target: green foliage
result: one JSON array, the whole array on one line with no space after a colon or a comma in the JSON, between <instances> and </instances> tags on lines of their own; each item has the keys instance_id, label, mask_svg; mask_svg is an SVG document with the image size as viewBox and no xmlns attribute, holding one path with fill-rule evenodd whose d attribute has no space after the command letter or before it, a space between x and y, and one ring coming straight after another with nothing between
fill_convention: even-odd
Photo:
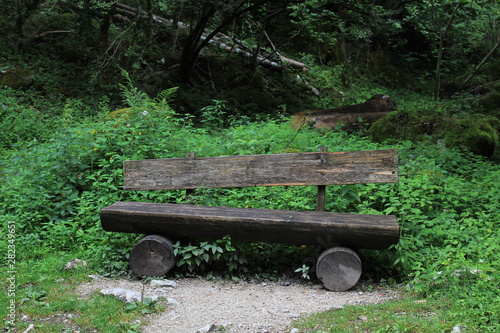
<instances>
[{"instance_id":1,"label":"green foliage","mask_svg":"<svg viewBox=\"0 0 500 333\"><path fill-rule=\"evenodd\" d=\"M490 300L498 299L500 263L495 255L500 239L497 224L499 218L500 194L498 166L470 153L443 145L404 141L390 145L371 142L368 138L340 131L319 131L304 129L298 132L281 120L245 123L215 130L194 127L189 119L176 114L168 104L173 90L167 90L153 99L134 89L130 82L122 86L122 97L130 104L127 112L115 117L107 116L110 108L103 104L100 117L82 118L79 110L81 102L70 99L62 108L59 131L53 133L43 142L26 142L2 154L0 162L0 214L2 221L15 221L19 261L33 262L54 252L76 253L88 262L91 269L106 275L128 274L128 254L141 235L109 233L103 231L99 222L99 210L117 201L184 202L186 196L180 191L156 192L126 192L122 190L122 161L129 159L183 157L190 151L204 157L210 156L315 151L325 145L332 151L365 150L393 147L399 149L400 179L399 184L365 184L328 187L326 210L353 213L396 215L401 225L401 238L399 244L386 251L362 251L363 261L370 263L364 274L365 278L404 281L418 296L433 299L453 297L467 313L453 309L455 318L471 317L467 321L487 330L498 327L498 306ZM238 277L245 275L273 276L302 274L305 278L312 270L317 249L285 245L238 243L226 238L221 240L192 240L190 244L178 243L174 247L179 259L177 273L191 275L209 272L208 276ZM316 188L312 187L260 187L237 189L199 189L193 197L197 204L311 211L315 209ZM44 308L45 303L53 304L50 288L35 286L21 291L27 311L52 311L52 307ZM6 254L7 242L2 238L0 248Z\"/></svg>"},{"instance_id":2,"label":"green foliage","mask_svg":"<svg viewBox=\"0 0 500 333\"><path fill-rule=\"evenodd\" d=\"M218 100L213 100L214 105L205 106L200 110L201 114L201 118L200 122L204 128L209 129L219 129L225 127L226 123L228 117L226 116L227 110L227 105L226 101Z\"/></svg>"},{"instance_id":3,"label":"green foliage","mask_svg":"<svg viewBox=\"0 0 500 333\"><path fill-rule=\"evenodd\" d=\"M85 297L75 291L76 287L83 283L93 283L87 275L96 273L87 268L72 270L64 269L64 264L82 254L69 251L62 252L51 251L38 258L34 257L19 256L16 268L16 301L17 319L14 326L9 324L5 326L7 332L22 332L26 330L29 324L34 324L37 331L46 333L70 331L129 332L140 332L140 326L137 322L143 319L145 314L152 313L163 310L162 301L154 302L147 300L142 304L131 307L112 297L100 295L98 291L94 291ZM1 304L8 304L10 297L5 293L0 293L0 300ZM4 268L0 273L0 277L4 282L11 275ZM7 308L2 306L0 313L2 321L6 318ZM18 244L20 251L22 244Z\"/></svg>"},{"instance_id":4,"label":"green foliage","mask_svg":"<svg viewBox=\"0 0 500 333\"><path fill-rule=\"evenodd\" d=\"M435 61L435 70L427 74L435 77L435 97L439 98L442 93L444 77L454 73L464 84L464 69L469 73L474 74L470 64L475 65L480 63L491 49L498 38L498 18L499 6L498 1L485 0L479 1L449 1L414 2L406 5L407 14L406 21L415 26L432 53L427 53L427 57ZM448 79L451 90L461 88ZM492 33L495 37L491 38Z\"/></svg>"},{"instance_id":5,"label":"green foliage","mask_svg":"<svg viewBox=\"0 0 500 333\"><path fill-rule=\"evenodd\" d=\"M49 120L49 116L32 107L26 107L21 105L16 95L15 91L8 89L0 89L0 148L10 148L18 142L43 140L51 135L51 126L47 125L55 122Z\"/></svg>"},{"instance_id":6,"label":"green foliage","mask_svg":"<svg viewBox=\"0 0 500 333\"><path fill-rule=\"evenodd\" d=\"M309 279L311 278L309 274L310 267L305 264L303 264L302 267L297 268L294 272L301 273L301 277L305 279Z\"/></svg>"},{"instance_id":7,"label":"green foliage","mask_svg":"<svg viewBox=\"0 0 500 333\"><path fill-rule=\"evenodd\" d=\"M136 311L139 312L144 315L161 312L163 308L163 307L159 305L158 301L153 301L151 298L145 297L139 302L126 303L125 307L125 311L130 312Z\"/></svg>"},{"instance_id":8,"label":"green foliage","mask_svg":"<svg viewBox=\"0 0 500 333\"><path fill-rule=\"evenodd\" d=\"M322 93L317 97L306 84L295 82L296 74L291 68L278 73L252 67L231 57L204 50L203 62L186 58L200 83L164 90L164 83L175 87L179 81L173 65L180 62L184 50L196 51L197 45L187 45L185 35L165 26L151 28L139 15L127 22L106 22L112 3L101 1L77 1L74 6L62 6L54 1L8 1L1 16L0 72L0 206L1 234L6 235L10 220L16 227L19 312L29 317L54 321L36 328L42 332L62 331L64 326L53 313L81 313L71 321L83 331L140 331L131 318L161 309L154 303L125 307L118 301L96 295L80 301L70 288L86 279L87 272L68 272L59 268L76 255L88 261L92 271L112 276L129 274L128 252L142 235L105 233L99 223L99 210L119 200L178 203L185 200L184 192L123 192L122 187L122 161L130 159L183 157L189 152L207 156L313 151L326 144L333 151L398 148L400 153L400 182L396 184L369 184L328 187L327 211L396 215L401 224L401 242L386 251L362 251L365 279L404 282L415 296L428 302L399 301L374 309L366 322L357 320L364 310L347 308L345 316L325 314L325 322L310 325L316 330L345 332L356 325L358 330L387 331L450 331L452 322L460 322L473 331L489 332L499 331L499 220L500 194L498 165L453 146L463 146L486 155L498 147L498 119L475 116L477 95L483 111L495 117L499 88L489 83L498 79L497 53L499 5L497 0L461 1L383 2L384 7L353 0L338 2L312 0L286 6L271 2L231 21L224 31L256 50L298 55L309 67L301 76ZM283 274L314 278L312 274L317 249L283 245L238 243L227 238L220 240L198 240L176 244L179 274L235 277L256 275L276 278ZM362 102L380 92L396 99L399 110L372 127L370 134L380 141L392 137L392 143L373 143L368 138L339 131L293 130L275 111L326 108ZM311 211L315 209L315 187L275 187L235 189L201 189L193 196L198 204ZM215 7L212 1L155 2L153 12L188 23L193 17L207 15L211 29L230 16L238 1ZM476 95L438 103L399 88L423 89L435 86L439 97L469 88ZM378 81L390 82L394 92L374 84ZM0 251L6 255L7 239L0 236ZM269 46L256 37L265 31ZM155 93L146 94L132 79ZM415 316L401 315L409 309ZM24 321L16 330L26 330ZM2 319L6 309L0 309Z\"/></svg>"},{"instance_id":9,"label":"green foliage","mask_svg":"<svg viewBox=\"0 0 500 333\"><path fill-rule=\"evenodd\" d=\"M458 323L464 324L466 322L460 321L448 312L454 306L451 302L444 300L435 301L433 300L424 300L412 297L408 297L401 300L384 302L364 306L352 305L345 306L341 309L333 309L329 311L305 317L300 319L294 323L293 327L299 328L301 332L310 332L319 333L330 332L335 333L368 331L370 332L383 333L388 332L392 333L411 332L438 332L451 331L454 326ZM461 325L467 327L467 332L471 326L465 325ZM379 292L385 292L381 289Z\"/></svg>"},{"instance_id":10,"label":"green foliage","mask_svg":"<svg viewBox=\"0 0 500 333\"><path fill-rule=\"evenodd\" d=\"M241 247L231 241L230 237L227 236L220 240L211 241L202 241L196 244L190 243L186 245L182 245L179 241L174 244L174 253L178 259L176 265L181 268L181 272L186 270L191 274L196 271L211 277L213 271L224 272L226 277L231 277L234 273L243 273L246 269L245 265L247 262L244 252L241 251Z\"/></svg>"}]
</instances>

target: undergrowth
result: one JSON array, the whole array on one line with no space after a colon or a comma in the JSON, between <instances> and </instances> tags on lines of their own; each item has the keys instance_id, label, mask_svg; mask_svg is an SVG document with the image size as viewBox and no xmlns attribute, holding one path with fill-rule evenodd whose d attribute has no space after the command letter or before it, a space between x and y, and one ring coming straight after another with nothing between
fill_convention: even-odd
<instances>
[{"instance_id":1,"label":"undergrowth","mask_svg":"<svg viewBox=\"0 0 500 333\"><path fill-rule=\"evenodd\" d=\"M318 151L320 146L328 146L330 151L345 151L395 148L399 149L399 184L374 184L330 186L327 192L327 210L350 213L395 214L402 227L400 243L385 251L361 251L365 268L364 278L406 283L410 292L430 300L446 300L455 322L463 322L474 331L491 332L500 329L500 261L497 254L500 249L500 232L498 228L500 217L500 171L497 165L467 152L440 145L416 144L408 141L395 144L376 144L363 137L341 131L320 132L306 129L297 132L281 119L253 122L236 118L223 129L214 117L223 109L214 109L205 119L205 128L194 127L191 117L177 114L168 104L174 89L165 91L153 99L128 85L123 85L123 97L129 108L112 117L103 105L100 116L89 118L78 117L77 103L66 103L60 123L41 143L31 139L16 141L4 136L9 143L0 160L0 211L2 222L2 235L7 235L10 224L15 223L16 258L19 275L16 292L27 300L20 304L20 313L31 313L30 304L50 307L57 296L38 289L45 273L33 274L24 263L37 263L54 253L71 253L87 261L92 271L111 276L128 275L128 253L142 235L109 233L102 230L99 220L99 210L117 201L138 201L180 203L186 199L183 191L154 192L127 192L122 190L122 161L131 159L183 157L191 151L202 157L213 156ZM200 240L175 244L179 260L176 274L237 277L252 275L285 275L306 276L315 269L312 257L318 249L279 245L238 243L226 238L214 241ZM238 188L236 189L201 189L194 194L197 204L276 209L315 210L315 187ZM3 256L8 256L9 239L2 236L0 246ZM7 308L1 308L0 316L5 319ZM87 324L97 329L99 324Z\"/></svg>"}]
</instances>

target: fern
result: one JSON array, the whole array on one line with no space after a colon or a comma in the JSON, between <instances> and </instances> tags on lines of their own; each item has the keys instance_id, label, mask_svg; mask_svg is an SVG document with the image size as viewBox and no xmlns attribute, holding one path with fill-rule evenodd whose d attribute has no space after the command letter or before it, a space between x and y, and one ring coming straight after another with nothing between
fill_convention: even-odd
<instances>
[{"instance_id":1,"label":"fern","mask_svg":"<svg viewBox=\"0 0 500 333\"><path fill-rule=\"evenodd\" d=\"M174 95L177 91L178 87L174 87L163 90L159 93L158 94L155 100L160 106L166 106L170 105Z\"/></svg>"},{"instance_id":2,"label":"fern","mask_svg":"<svg viewBox=\"0 0 500 333\"><path fill-rule=\"evenodd\" d=\"M130 77L129 73L123 69L121 69L121 72L126 81L126 84L119 84L119 85L123 99L123 102L127 104L130 108L142 108L147 106L150 104L150 100L147 94L141 91L136 87L134 86L133 82Z\"/></svg>"}]
</instances>

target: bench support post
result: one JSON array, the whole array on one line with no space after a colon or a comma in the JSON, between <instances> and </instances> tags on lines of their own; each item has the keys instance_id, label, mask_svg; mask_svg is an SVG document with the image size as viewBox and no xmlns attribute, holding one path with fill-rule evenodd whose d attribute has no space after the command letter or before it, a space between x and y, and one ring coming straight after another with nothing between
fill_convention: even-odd
<instances>
[{"instance_id":1,"label":"bench support post","mask_svg":"<svg viewBox=\"0 0 500 333\"><path fill-rule=\"evenodd\" d=\"M326 185L318 185L317 188L318 188L317 201L317 211L325 211L326 191ZM328 147L326 146L321 146L320 148L320 152L326 152L328 151Z\"/></svg>"},{"instance_id":2,"label":"bench support post","mask_svg":"<svg viewBox=\"0 0 500 333\"><path fill-rule=\"evenodd\" d=\"M162 236L156 235L148 235L141 239L131 251L129 261L130 267L136 276L141 277L160 277L165 275L176 264L172 241Z\"/></svg>"},{"instance_id":3,"label":"bench support post","mask_svg":"<svg viewBox=\"0 0 500 333\"><path fill-rule=\"evenodd\" d=\"M322 282L325 288L331 291L346 291L353 287L358 281L361 275L362 267L360 258L357 253L350 249L345 247L333 247L323 252L318 259L316 267L316 275Z\"/></svg>"}]
</instances>

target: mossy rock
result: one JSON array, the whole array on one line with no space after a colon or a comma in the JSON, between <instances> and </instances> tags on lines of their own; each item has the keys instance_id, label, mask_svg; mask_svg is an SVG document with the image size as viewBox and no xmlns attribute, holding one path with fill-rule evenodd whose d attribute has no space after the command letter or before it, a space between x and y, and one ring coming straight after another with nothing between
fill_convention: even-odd
<instances>
[{"instance_id":1,"label":"mossy rock","mask_svg":"<svg viewBox=\"0 0 500 333\"><path fill-rule=\"evenodd\" d=\"M0 86L5 86L9 87L13 89L18 89L28 87L32 83L34 76L33 72L26 70L7 70L0 72Z\"/></svg>"},{"instance_id":2,"label":"mossy rock","mask_svg":"<svg viewBox=\"0 0 500 333\"><path fill-rule=\"evenodd\" d=\"M437 127L445 122L443 117L438 114L422 114L418 115L414 113L400 112L392 112L380 119L373 124L368 131L369 136L375 141L381 142L387 139L394 139L400 141L408 140L413 141L421 141L431 136L437 132Z\"/></svg>"},{"instance_id":3,"label":"mossy rock","mask_svg":"<svg viewBox=\"0 0 500 333\"><path fill-rule=\"evenodd\" d=\"M492 157L498 148L500 138L499 134L500 130L500 120L489 117L481 117L483 118L471 119L454 119L443 132L444 139L447 144L454 146L466 147L474 153L489 157Z\"/></svg>"},{"instance_id":4,"label":"mossy rock","mask_svg":"<svg viewBox=\"0 0 500 333\"><path fill-rule=\"evenodd\" d=\"M109 116L112 118L117 119L129 119L132 115L131 116L132 110L132 108L124 108L110 112Z\"/></svg>"},{"instance_id":5,"label":"mossy rock","mask_svg":"<svg viewBox=\"0 0 500 333\"><path fill-rule=\"evenodd\" d=\"M489 115L494 116L500 119L500 83L497 83L491 90L491 91L479 99L479 103L482 108L484 113Z\"/></svg>"},{"instance_id":6,"label":"mossy rock","mask_svg":"<svg viewBox=\"0 0 500 333\"><path fill-rule=\"evenodd\" d=\"M449 146L460 147L465 148L477 154L489 157L494 157L499 149L500 131L500 120L493 117L464 118L454 117L447 117L440 114L423 114L400 112L394 112L374 123L368 131L369 136L374 140L380 142L388 139L417 141L431 140L435 141L442 140Z\"/></svg>"}]
</instances>

